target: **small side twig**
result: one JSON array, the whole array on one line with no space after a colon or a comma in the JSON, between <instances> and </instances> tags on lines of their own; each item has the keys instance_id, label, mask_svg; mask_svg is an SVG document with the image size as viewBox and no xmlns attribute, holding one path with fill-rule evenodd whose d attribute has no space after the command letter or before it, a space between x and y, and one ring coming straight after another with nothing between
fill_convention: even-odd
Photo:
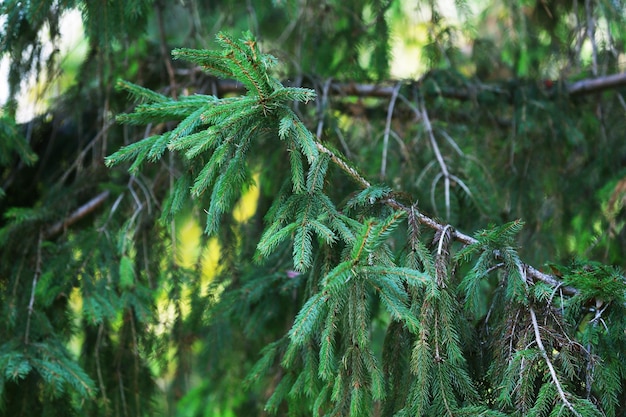
<instances>
[{"instance_id":1,"label":"small side twig","mask_svg":"<svg viewBox=\"0 0 626 417\"><path fill-rule=\"evenodd\" d=\"M328 101L328 97L331 81L332 83L332 78L329 78L324 84L322 91L322 98L319 102L318 109L318 123L316 133L317 138L321 139L323 131L324 121L324 113L326 109Z\"/></svg>"}]
</instances>

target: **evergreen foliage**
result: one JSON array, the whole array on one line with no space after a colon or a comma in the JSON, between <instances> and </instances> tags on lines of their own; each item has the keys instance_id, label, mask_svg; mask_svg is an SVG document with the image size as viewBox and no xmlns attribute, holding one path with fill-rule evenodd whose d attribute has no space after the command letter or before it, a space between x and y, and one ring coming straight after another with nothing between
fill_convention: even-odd
<instances>
[{"instance_id":1,"label":"evergreen foliage","mask_svg":"<svg viewBox=\"0 0 626 417\"><path fill-rule=\"evenodd\" d=\"M259 378L278 360L285 373L265 407L274 412L283 400L293 408L326 415L368 415L378 401L389 415L455 415L491 403L480 396L468 368L461 339L476 338L464 320L457 293L465 300L465 311L480 319L481 282L497 270L500 282L490 309L492 323L505 338L491 342L492 365L483 371L498 410L521 415L540 415L567 412L577 416L602 414L588 396L593 390L592 376L596 373L599 338L593 340L583 333L578 342L575 321L568 323L565 302L533 292L514 242L524 223L516 221L476 233L476 241L456 253L457 262L473 264L456 288L450 276L452 229L448 225L434 235L432 251L420 240L408 244L421 246L417 263L408 256L397 259L388 244L401 238L394 233L409 212L415 216L416 207L391 210L384 207L378 217L369 217L363 209L375 204L394 202L390 188L369 186L346 205L351 216L342 215L325 191L329 163L336 153L325 148L288 107L291 101L307 101L315 96L309 90L284 87L267 73L272 57L261 54L251 33L238 40L219 34L223 52L175 51L175 56L189 58L210 73L239 80L249 92L242 97L221 99L201 96L172 101L127 84L126 89L155 103L141 104L134 113L118 117L119 121L131 123L182 119L177 127L163 135L150 137L122 149L107 159L109 165L130 160L134 171L145 158L157 160L167 148L183 153L187 160L207 161L190 188L193 197L210 191L206 233L217 233L222 214L228 212L249 176L247 152L262 134L281 141L291 163L290 187L283 187L266 219L268 226L258 245L258 259L269 258L290 237L294 267L300 274L309 272L314 263L313 254L318 251L336 254L319 262L322 273L309 275L308 298L294 319L282 359L277 356L276 345L271 343L251 372L249 382ZM584 265L565 274L562 283L576 287L578 292L567 303L597 301L596 309L615 300L619 310L624 306L624 275L610 267ZM407 379L382 371L394 365L380 362L372 345L372 312L382 306L390 331L404 333L410 342L392 341L410 351L397 355L406 358L410 371L408 389L403 387ZM597 402L614 410L616 394L612 393ZM576 320L591 311L579 308ZM535 310L541 308L541 329ZM176 196L187 191L174 188ZM585 386L587 398L578 393ZM388 406L387 391L393 393ZM611 295L600 293L602 287Z\"/></svg>"},{"instance_id":2,"label":"evergreen foliage","mask_svg":"<svg viewBox=\"0 0 626 417\"><path fill-rule=\"evenodd\" d=\"M366 416L626 416L626 283L623 272L624 210L623 80L609 82L600 75L618 73L626 42L620 30L626 9L621 2L489 2L502 19L472 16L472 2L456 1L457 25L437 2L417 2L429 18L418 28L425 39L420 51L427 72L417 81L367 86L389 77L393 26L406 24L409 4L403 1L247 2L224 0L206 5L194 1L174 6L149 1L75 2L6 2L0 10L6 16L0 53L11 55L10 99L0 118L0 212L0 415L187 416L215 415ZM19 78L41 63L43 44L36 34L46 26L55 40L61 14L79 6L90 48L77 82L49 113L22 127L15 120ZM198 219L205 231L189 248L189 235ZM461 50L464 36L473 39L472 55ZM255 191L253 214L241 214ZM481 31L482 22L503 39ZM167 56L172 39L182 45ZM211 42L209 32L226 25ZM77 103L96 107L85 114ZM477 230L471 237L460 230Z\"/></svg>"}]
</instances>

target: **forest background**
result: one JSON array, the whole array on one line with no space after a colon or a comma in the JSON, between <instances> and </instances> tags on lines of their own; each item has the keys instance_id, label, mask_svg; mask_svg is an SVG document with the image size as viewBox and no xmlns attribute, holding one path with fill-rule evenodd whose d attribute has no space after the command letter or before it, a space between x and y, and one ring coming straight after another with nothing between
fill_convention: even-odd
<instances>
[{"instance_id":1,"label":"forest background","mask_svg":"<svg viewBox=\"0 0 626 417\"><path fill-rule=\"evenodd\" d=\"M626 416L625 202L626 197L625 4L617 0L434 1L408 0L141 1L7 0L0 5L0 49L9 82L0 117L0 411L2 415L179 416L286 415L415 416ZM72 20L82 22L76 33L64 35Z\"/></svg>"}]
</instances>

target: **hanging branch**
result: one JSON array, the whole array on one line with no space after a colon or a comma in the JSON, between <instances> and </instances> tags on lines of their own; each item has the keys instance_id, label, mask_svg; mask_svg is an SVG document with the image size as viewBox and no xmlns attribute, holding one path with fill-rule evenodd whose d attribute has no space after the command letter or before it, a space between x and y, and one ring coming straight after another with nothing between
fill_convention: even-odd
<instances>
[{"instance_id":1,"label":"hanging branch","mask_svg":"<svg viewBox=\"0 0 626 417\"><path fill-rule=\"evenodd\" d=\"M225 48L232 52L225 58L206 52L191 50L177 50L176 55L201 65L211 74L218 76L236 77L240 83L235 85L244 86L254 94L245 96L237 100L230 100L224 105L215 107L213 101L202 101L199 108L186 114L174 132L174 136L178 137L190 126L196 126L199 112L207 112L215 126L197 134L203 135L213 134L212 129L219 129L221 135L215 136L216 146L226 137L249 138L256 128L256 124L246 123L244 119L258 117L267 113L271 107L277 111L291 101L306 102L313 98L314 93L309 89L286 87L277 82L271 83L265 70L259 63L263 59L256 43L249 33L247 40L236 41L222 34L218 38ZM288 110L284 109L280 115L279 137L283 140L288 140L312 164L320 158L318 152L328 155L331 161L364 188L369 188L372 184L346 161L325 146ZM223 213L228 205L220 202L225 196L231 198L234 194L226 191L240 187L225 187L226 176L222 173L218 175L211 174L227 155L224 151L235 146L229 141L219 145L223 151L214 153L210 163L204 168L194 184L192 192L197 193L209 187L214 188L209 206L212 211L207 224L207 232L214 232L217 227L217 215ZM187 157L196 156L203 148L192 145L193 141L175 141L168 144L169 136L154 136L122 149L107 159L108 165L135 158L135 166L142 162L146 154L159 155L167 148L186 151ZM122 120L150 121L147 111L153 108L167 115L174 105L161 109L165 97L147 92L140 87L129 85L129 90L139 96L145 96L156 102L139 108L136 113L123 116ZM420 223L441 233L446 230L446 226L416 210L412 215L410 208L399 202L392 195L383 198L381 202L409 214ZM560 280L551 275L545 274L528 265L520 265L532 281L540 281L562 290L562 294L573 295L579 293L575 288L563 286ZM248 148L243 143L230 150L239 157L229 159L229 170L240 170L245 161L243 152ZM477 240L454 229L450 234L451 238L466 245L477 244ZM303 173L294 177L294 184L304 187ZM424 108L414 110L425 122L428 116ZM240 112L240 104L246 106L253 104L249 114ZM494 251L495 260L503 260L503 254ZM444 169L446 165L439 154L440 163ZM427 130L432 134L432 127L427 126ZM297 157L293 163L299 167ZM316 181L306 180L315 186ZM332 82L329 90L334 91ZM233 131L225 134L224 129ZM388 94L394 94L392 88Z\"/></svg>"},{"instance_id":2,"label":"hanging branch","mask_svg":"<svg viewBox=\"0 0 626 417\"><path fill-rule=\"evenodd\" d=\"M394 198L388 198L381 201L383 203L395 209L401 210L413 216L418 222L440 233L447 232L450 225L444 225L414 209L405 205ZM535 281L541 281L553 287L560 288L563 294L572 296L578 294L579 291L574 287L564 286L562 282L552 275L546 274L527 264L522 263L521 267L526 271L526 276ZM372 184L367 180L357 171L321 143L316 142L317 149L321 152L327 154L333 162L363 188L369 188ZM465 245L470 245L478 243L478 240L453 228L450 232L451 238ZM497 253L495 255L496 260L500 258Z\"/></svg>"},{"instance_id":3,"label":"hanging branch","mask_svg":"<svg viewBox=\"0 0 626 417\"><path fill-rule=\"evenodd\" d=\"M460 341L461 331L456 320L449 321L459 307L455 289L447 289L450 264L450 242L455 240L466 246L458 255L463 259L479 255L479 259L467 280L473 286L467 290L469 313L476 314L471 297L478 298L485 273L499 267L508 274L503 282L505 301L515 303L533 298L526 285L546 283L535 287L537 299L556 294L572 296L585 291L563 285L568 280L545 274L519 260L514 240L523 222L516 221L471 237L419 212L416 204L410 206L387 186L374 186L342 153L330 149L319 139L324 129L323 111L335 84L330 79L323 85L322 102L318 108L317 135L311 132L293 109L293 102L305 103L317 96L313 90L296 87L286 87L269 75L265 67L275 62L260 53L250 33L244 39L234 40L222 35L218 38L226 50L225 54L194 50L177 50L176 55L201 65L213 75L237 78L249 93L238 97L219 98L200 94L175 100L127 83L125 87L133 94L148 101L137 106L134 113L118 116L119 121L142 125L155 120L175 120L179 123L171 132L155 135L124 147L107 159L108 165L134 160L131 173L146 159L160 159L165 151L178 151L188 159L198 176L176 184L178 200L210 193L205 233L215 234L222 225L222 215L230 211L246 179L250 146L260 132L275 132L289 158L291 178L268 212L267 223L257 247L256 260L266 260L283 241L291 240L293 263L297 272L322 271L320 284L299 311L288 334L289 344L279 365L288 371L297 371L301 364L294 359L301 353L316 353L311 338L320 331L319 364L305 356L302 376L317 366L321 384L340 393L320 400L357 410L366 402L382 401L386 382L368 345L367 324L371 318L364 302L366 286L373 285L394 320L404 322L410 335L415 336L417 354L413 353L408 371L418 376L412 387L428 387L415 402L415 408L448 410L451 415L460 407L453 393L459 393L470 402L479 395L470 377ZM552 384L536 404L545 404L546 393L578 416L577 408L588 404L567 391L567 384L557 375L558 365L545 349L534 309L527 313L524 302L514 322L505 321L510 341L509 358L520 359L524 369L526 357L513 343L520 317L529 313L535 330L531 345L537 345L536 357L545 361ZM362 191L344 205L348 209L379 203L393 209L391 215L382 220L369 219L363 222L343 213L325 192L329 161L351 178ZM450 212L450 184L458 180L449 170L430 122L422 94L409 108L422 123L440 168L439 178L444 177L446 209ZM413 252L402 268L389 258L388 235L407 213L407 238ZM315 239L330 246L339 239L346 243L348 258L334 266L335 259L325 260L322 267L315 258ZM391 121L402 84L397 83L391 93L384 138L381 176L385 175L388 136L393 134ZM334 350L331 328L337 315L347 311L350 317L340 330L346 341ZM272 410L288 395L283 389L294 381L285 376L269 399L267 409ZM418 237L420 225L434 230L435 255ZM278 358L275 350L267 353L253 373L254 378ZM334 368L340 356L352 363L353 375ZM418 318L412 310L413 300L421 304ZM532 383L535 377L525 373L519 381ZM444 137L458 153L463 154L452 138ZM484 319L487 327L494 303ZM330 378L340 381L333 388ZM506 337L502 358L506 359ZM531 392L525 388L523 399ZM358 275L367 279L352 279Z\"/></svg>"}]
</instances>

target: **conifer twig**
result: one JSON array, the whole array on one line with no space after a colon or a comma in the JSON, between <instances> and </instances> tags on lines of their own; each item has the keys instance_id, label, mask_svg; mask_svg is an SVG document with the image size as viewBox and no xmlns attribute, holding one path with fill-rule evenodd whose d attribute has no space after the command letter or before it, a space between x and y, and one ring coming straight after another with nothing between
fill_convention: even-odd
<instances>
[{"instance_id":1,"label":"conifer twig","mask_svg":"<svg viewBox=\"0 0 626 417\"><path fill-rule=\"evenodd\" d=\"M548 367L551 377L554 383L558 393L563 403L572 413L578 417L582 417L581 413L578 413L570 402L565 395L565 393L561 385L555 370L546 352L546 350L542 342L539 328L536 316L534 309L530 306L529 311L535 335L535 341L543 358L545 362Z\"/></svg>"},{"instance_id":2,"label":"conifer twig","mask_svg":"<svg viewBox=\"0 0 626 417\"><path fill-rule=\"evenodd\" d=\"M333 162L342 170L345 172L364 188L367 188L371 186L370 182L368 181L362 176L352 167L350 166L333 152L329 149L319 142L316 142L316 146L319 151L328 155Z\"/></svg>"}]
</instances>

